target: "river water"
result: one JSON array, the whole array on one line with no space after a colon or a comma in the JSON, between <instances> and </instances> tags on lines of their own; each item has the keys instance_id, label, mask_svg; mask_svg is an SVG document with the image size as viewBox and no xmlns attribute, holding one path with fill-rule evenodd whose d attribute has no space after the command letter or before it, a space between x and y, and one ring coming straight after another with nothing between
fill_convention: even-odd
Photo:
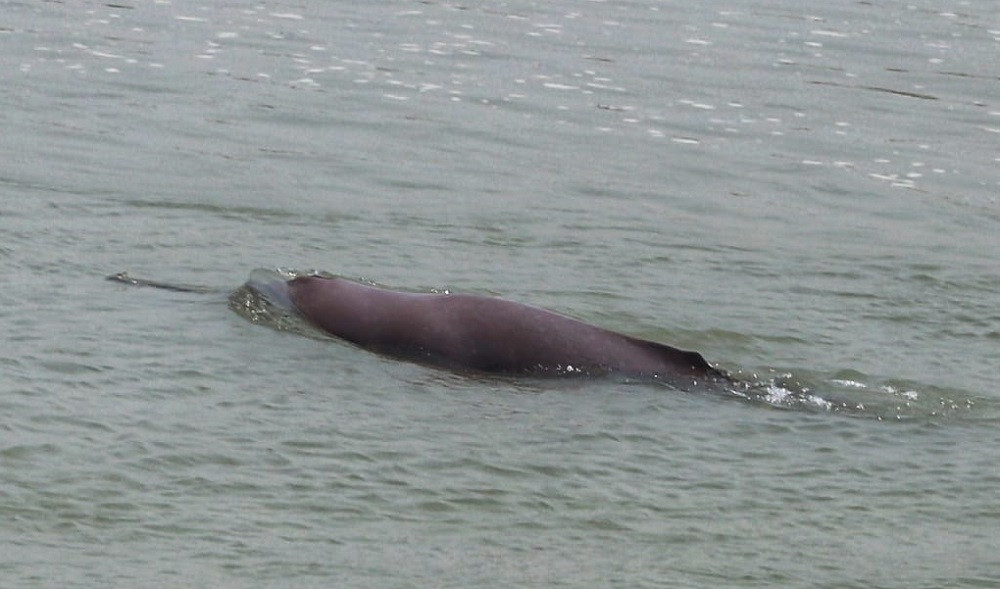
<instances>
[{"instance_id":1,"label":"river water","mask_svg":"<svg viewBox=\"0 0 1000 589\"><path fill-rule=\"evenodd\" d=\"M11 587L992 587L1000 585L1000 200L1000 19L990 2L614 2L555 0L549 2L265 1L0 2L0 277L0 580ZM343 344L249 322L227 308L227 296L256 268L316 269L414 291L447 290L494 294L559 311L608 328L694 350L755 388L750 398L611 381L535 381L454 374L383 358ZM205 286L206 294L132 288L103 279L121 270L153 280Z\"/></svg>"}]
</instances>

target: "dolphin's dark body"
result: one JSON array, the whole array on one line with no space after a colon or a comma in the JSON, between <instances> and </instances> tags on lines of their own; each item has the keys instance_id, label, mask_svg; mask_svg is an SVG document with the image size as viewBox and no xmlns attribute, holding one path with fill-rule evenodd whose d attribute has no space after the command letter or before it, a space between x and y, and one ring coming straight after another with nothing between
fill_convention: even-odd
<instances>
[{"instance_id":1,"label":"dolphin's dark body","mask_svg":"<svg viewBox=\"0 0 1000 589\"><path fill-rule=\"evenodd\" d=\"M657 380L682 389L730 383L728 376L709 365L700 354L617 333L553 312L499 298L467 294L433 294L398 292L334 277L302 276L294 278L246 285L281 307L289 304L311 324L329 334L380 354L444 368L509 375L552 376L575 375L617 375Z\"/></svg>"},{"instance_id":2,"label":"dolphin's dark body","mask_svg":"<svg viewBox=\"0 0 1000 589\"><path fill-rule=\"evenodd\" d=\"M551 311L495 297L466 294L437 294L400 292L335 277L314 275L293 277L274 271L256 270L244 286L230 295L230 306L255 322L261 317L256 300L283 313L272 318L291 314L300 316L309 324L331 335L380 354L442 368L491 374L535 376L616 376L659 382L684 390L729 390L736 383L724 372L712 367L700 354L607 330ZM106 277L114 282L192 293L215 293L215 289L135 278L124 272Z\"/></svg>"}]
</instances>

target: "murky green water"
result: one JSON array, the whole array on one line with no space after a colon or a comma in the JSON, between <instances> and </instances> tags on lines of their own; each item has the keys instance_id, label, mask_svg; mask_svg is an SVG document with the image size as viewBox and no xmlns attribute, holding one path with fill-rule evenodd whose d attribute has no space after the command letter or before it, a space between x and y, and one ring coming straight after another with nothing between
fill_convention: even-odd
<instances>
[{"instance_id":1,"label":"murky green water","mask_svg":"<svg viewBox=\"0 0 1000 589\"><path fill-rule=\"evenodd\" d=\"M996 59L1000 25L989 3L868 4L591 2L234 4L181 2L4 3L0 81L0 302L0 578L12 586L703 587L988 587L1000 583L999 532L1000 201ZM227 309L226 295L258 267L316 268L401 288L491 293L550 308L617 330L691 349L769 393L753 400L602 381L528 382L457 375L381 358L345 345L254 325ZM103 279L125 269L141 277L210 287L208 295L128 288ZM785 392L802 389L851 411L791 400Z\"/></svg>"}]
</instances>

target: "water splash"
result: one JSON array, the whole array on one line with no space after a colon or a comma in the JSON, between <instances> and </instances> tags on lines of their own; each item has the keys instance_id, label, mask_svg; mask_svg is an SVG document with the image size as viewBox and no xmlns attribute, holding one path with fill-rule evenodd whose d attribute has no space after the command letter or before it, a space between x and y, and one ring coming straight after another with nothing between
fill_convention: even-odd
<instances>
[{"instance_id":1,"label":"water splash","mask_svg":"<svg viewBox=\"0 0 1000 589\"><path fill-rule=\"evenodd\" d=\"M788 373L778 374L770 378L762 378L755 374L750 376L738 375L734 378L735 385L726 391L733 396L751 402L777 408L811 410L884 420L900 421L904 420L953 418L969 414L975 406L981 411L990 411L975 399L958 391L950 391L908 382L875 382L873 378L852 371L847 377L842 374L821 378L801 378Z\"/></svg>"},{"instance_id":2,"label":"water splash","mask_svg":"<svg viewBox=\"0 0 1000 589\"><path fill-rule=\"evenodd\" d=\"M305 273L284 268L276 269L257 269L252 271L247 281L240 287L231 293L229 299L229 308L252 323L265 325L278 330L286 330L301 333L312 331L305 320L299 315L288 295L286 282Z\"/></svg>"}]
</instances>

